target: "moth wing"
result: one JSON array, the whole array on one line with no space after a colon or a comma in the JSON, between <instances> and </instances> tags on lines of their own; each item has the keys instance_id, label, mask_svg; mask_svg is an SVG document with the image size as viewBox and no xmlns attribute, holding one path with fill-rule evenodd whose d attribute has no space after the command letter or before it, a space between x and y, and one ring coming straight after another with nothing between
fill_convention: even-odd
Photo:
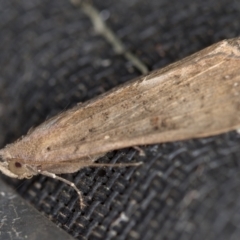
<instances>
[{"instance_id":1,"label":"moth wing","mask_svg":"<svg viewBox=\"0 0 240 240\"><path fill-rule=\"evenodd\" d=\"M87 104L76 111L69 120L63 119L62 123L69 128L74 137L66 138L64 144L54 145L51 151L46 155L47 159L52 160L56 158L56 153L61 156L62 160L91 156L113 150L131 146L174 141L192 138L204 137L223 133L240 127L240 67L239 39L235 39L221 42L170 66L134 81L98 99ZM67 133L62 132L63 139Z\"/></svg>"},{"instance_id":2,"label":"moth wing","mask_svg":"<svg viewBox=\"0 0 240 240\"><path fill-rule=\"evenodd\" d=\"M8 149L12 156L17 156L27 161L44 162L64 161L76 159L94 158L100 154L113 150L131 146L174 141L192 138L205 137L229 131L240 127L240 96L240 53L239 48L240 42L239 38L220 42L169 66L145 76L139 78L95 99L63 113L49 120L38 127L20 141L9 146ZM21 155L19 156L19 149L23 149Z\"/></svg>"}]
</instances>

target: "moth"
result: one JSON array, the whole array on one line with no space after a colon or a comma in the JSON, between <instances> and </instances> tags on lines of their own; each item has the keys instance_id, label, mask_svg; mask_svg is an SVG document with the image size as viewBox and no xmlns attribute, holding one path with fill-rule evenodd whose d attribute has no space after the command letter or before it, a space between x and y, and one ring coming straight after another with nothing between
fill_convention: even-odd
<instances>
[{"instance_id":1,"label":"moth","mask_svg":"<svg viewBox=\"0 0 240 240\"><path fill-rule=\"evenodd\" d=\"M240 128L240 37L228 40L224 40L171 65L131 81L96 98L64 112L46 121L34 129L28 132L26 136L0 150L0 169L5 175L15 178L30 178L35 175L42 174L62 181L74 188L79 195L82 207L84 205L81 193L73 183L56 174L73 173L84 167L112 166L112 164L94 163L99 158L110 151L127 147L205 137L211 136ZM113 166L130 166L138 165L139 163L122 163Z\"/></svg>"}]
</instances>

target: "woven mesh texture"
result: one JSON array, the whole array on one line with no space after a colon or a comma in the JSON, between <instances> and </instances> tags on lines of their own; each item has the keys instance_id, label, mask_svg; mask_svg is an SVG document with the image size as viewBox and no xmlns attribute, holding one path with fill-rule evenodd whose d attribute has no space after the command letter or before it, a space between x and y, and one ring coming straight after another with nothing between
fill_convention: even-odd
<instances>
[{"instance_id":1,"label":"woven mesh texture","mask_svg":"<svg viewBox=\"0 0 240 240\"><path fill-rule=\"evenodd\" d=\"M146 152L146 157L141 157L138 151L131 148L112 152L101 158L100 162L132 162L144 161L143 165L137 168L106 168L102 169L86 168L74 174L62 176L75 182L77 186L83 193L87 205L86 209L80 209L78 195L65 184L43 176L37 176L29 180L17 181L6 178L7 182L13 185L22 196L55 223L78 239L130 239L134 240L165 239L195 239L240 239L240 168L240 136L236 131L218 136L196 140L147 146L142 148ZM121 55L117 55L106 41L95 32L89 19L82 11L73 6L66 0L0 0L0 139L1 147L26 133L29 128L43 122L46 118L73 106L78 102L83 102L139 75L139 71ZM129 49L152 70L165 66L222 39L240 36L240 2L232 0L211 1L207 0L171 0L137 0L106 1L94 0L93 4L101 13L106 22Z\"/></svg>"}]
</instances>

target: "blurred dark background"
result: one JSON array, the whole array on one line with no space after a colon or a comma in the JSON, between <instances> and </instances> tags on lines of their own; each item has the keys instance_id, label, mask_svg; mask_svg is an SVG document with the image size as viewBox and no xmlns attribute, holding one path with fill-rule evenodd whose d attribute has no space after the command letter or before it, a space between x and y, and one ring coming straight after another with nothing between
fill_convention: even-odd
<instances>
[{"instance_id":1,"label":"blurred dark background","mask_svg":"<svg viewBox=\"0 0 240 240\"><path fill-rule=\"evenodd\" d=\"M41 176L37 176L30 180L16 181L8 178L4 179L15 188L18 193L57 225L78 239L190 239L240 239L240 176L239 172L240 156L240 135L235 131L223 135L202 139L142 147L147 156L141 157L137 151L131 148L109 153L99 161L105 162L144 161L144 165L138 168L110 169L96 169L88 168L64 177L74 181L83 193L88 206L81 211L77 194L63 183ZM29 128L37 125L55 114L94 97L141 74L132 64L121 55L116 54L108 42L96 33L87 15L66 0L0 0L0 142L2 147L26 133ZM195 0L172 1L162 0L131 0L109 1L91 0L92 5L98 9L108 25L124 43L127 49L133 53L147 65L150 70L160 68L223 39L240 36L240 2L236 0Z\"/></svg>"}]
</instances>

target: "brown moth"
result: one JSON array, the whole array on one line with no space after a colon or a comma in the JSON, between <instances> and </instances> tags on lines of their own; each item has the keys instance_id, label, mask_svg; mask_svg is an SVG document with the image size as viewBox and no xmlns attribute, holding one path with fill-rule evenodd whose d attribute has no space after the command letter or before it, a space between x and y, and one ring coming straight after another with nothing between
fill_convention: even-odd
<instances>
[{"instance_id":1,"label":"brown moth","mask_svg":"<svg viewBox=\"0 0 240 240\"><path fill-rule=\"evenodd\" d=\"M29 178L34 175L41 174L63 181L73 187L79 195L83 206L81 194L74 184L56 175L64 173L73 173L84 167L99 166L112 166L111 164L93 163L100 157L109 151L127 147L211 136L240 128L240 38L222 41L169 66L138 78L92 100L77 106L48 120L30 132L24 137L0 150L0 170L5 174L14 178ZM113 166L130 166L139 164L129 163L131 164L118 164Z\"/></svg>"}]
</instances>

